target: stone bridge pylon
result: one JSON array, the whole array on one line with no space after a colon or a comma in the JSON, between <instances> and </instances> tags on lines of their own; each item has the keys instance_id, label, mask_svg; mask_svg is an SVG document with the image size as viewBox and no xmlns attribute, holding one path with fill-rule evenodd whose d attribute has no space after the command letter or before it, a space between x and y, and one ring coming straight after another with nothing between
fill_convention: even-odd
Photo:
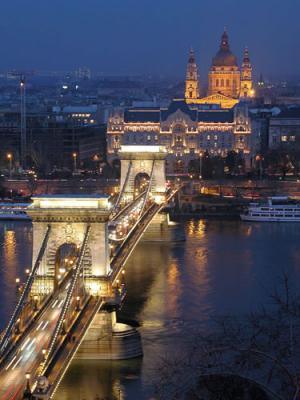
<instances>
[{"instance_id":1,"label":"stone bridge pylon","mask_svg":"<svg viewBox=\"0 0 300 400\"><path fill-rule=\"evenodd\" d=\"M103 280L110 274L110 263L107 224L110 212L108 196L98 195L50 195L33 197L33 203L28 212L32 219L33 227L33 262L36 260L48 228L50 227L46 248L38 269L32 292L41 295L47 295L53 291L60 273L59 268L63 266L59 264L59 252L64 246L80 250L88 227L90 228L89 237L84 255L83 269L85 288L90 295L106 295L107 288ZM69 264L72 265L71 256Z\"/></svg>"},{"instance_id":2,"label":"stone bridge pylon","mask_svg":"<svg viewBox=\"0 0 300 400\"><path fill-rule=\"evenodd\" d=\"M133 200L137 194L136 191L137 178L142 175L146 176L149 182L149 194L153 197L155 202L159 204L165 202L166 186L165 164L166 152L165 147L159 146L123 145L118 153L121 161L121 171L120 188L122 197L121 201L129 202Z\"/></svg>"}]
</instances>

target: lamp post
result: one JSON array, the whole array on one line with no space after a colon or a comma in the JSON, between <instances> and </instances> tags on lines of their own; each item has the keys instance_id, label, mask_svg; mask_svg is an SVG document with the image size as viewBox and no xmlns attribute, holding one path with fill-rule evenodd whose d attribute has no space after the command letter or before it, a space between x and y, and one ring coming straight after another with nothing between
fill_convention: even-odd
<instances>
[{"instance_id":1,"label":"lamp post","mask_svg":"<svg viewBox=\"0 0 300 400\"><path fill-rule=\"evenodd\" d=\"M26 387L24 391L23 399L27 399L28 400L32 399L32 395L30 385L30 378L31 376L29 372L28 371L25 375L26 381Z\"/></svg>"},{"instance_id":2,"label":"lamp post","mask_svg":"<svg viewBox=\"0 0 300 400\"><path fill-rule=\"evenodd\" d=\"M76 311L80 311L80 296L77 296L76 299Z\"/></svg>"},{"instance_id":3,"label":"lamp post","mask_svg":"<svg viewBox=\"0 0 300 400\"><path fill-rule=\"evenodd\" d=\"M122 285L126 284L125 283L125 269L123 269L122 272Z\"/></svg>"},{"instance_id":4,"label":"lamp post","mask_svg":"<svg viewBox=\"0 0 300 400\"><path fill-rule=\"evenodd\" d=\"M13 158L12 153L7 153L7 158L9 162L9 177L11 180L12 174L12 160Z\"/></svg>"},{"instance_id":5,"label":"lamp post","mask_svg":"<svg viewBox=\"0 0 300 400\"><path fill-rule=\"evenodd\" d=\"M34 301L34 311L38 311L38 297L36 294L33 299Z\"/></svg>"},{"instance_id":6,"label":"lamp post","mask_svg":"<svg viewBox=\"0 0 300 400\"><path fill-rule=\"evenodd\" d=\"M202 179L202 160L203 154L201 151L199 155L200 156L199 161L199 179Z\"/></svg>"},{"instance_id":7,"label":"lamp post","mask_svg":"<svg viewBox=\"0 0 300 400\"><path fill-rule=\"evenodd\" d=\"M77 168L77 153L75 152L74 151L72 155L73 159L73 172L76 172Z\"/></svg>"},{"instance_id":8,"label":"lamp post","mask_svg":"<svg viewBox=\"0 0 300 400\"><path fill-rule=\"evenodd\" d=\"M20 278L16 278L15 283L16 281L16 292L18 296L20 292Z\"/></svg>"},{"instance_id":9,"label":"lamp post","mask_svg":"<svg viewBox=\"0 0 300 400\"><path fill-rule=\"evenodd\" d=\"M42 350L42 353L44 361L47 359L47 351L44 347Z\"/></svg>"},{"instance_id":10,"label":"lamp post","mask_svg":"<svg viewBox=\"0 0 300 400\"><path fill-rule=\"evenodd\" d=\"M263 158L262 156L258 154L256 157L256 161L260 162L259 163L259 175L260 179L262 179L263 169L262 162Z\"/></svg>"}]
</instances>

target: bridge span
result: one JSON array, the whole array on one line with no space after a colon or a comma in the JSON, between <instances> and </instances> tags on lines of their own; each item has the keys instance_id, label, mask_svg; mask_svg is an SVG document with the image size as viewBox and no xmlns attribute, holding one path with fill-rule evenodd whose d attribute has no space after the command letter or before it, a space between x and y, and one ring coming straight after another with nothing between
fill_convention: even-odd
<instances>
[{"instance_id":1,"label":"bridge span","mask_svg":"<svg viewBox=\"0 0 300 400\"><path fill-rule=\"evenodd\" d=\"M109 348L117 348L115 358L136 356L142 354L138 333L130 326L119 324L116 320L115 311L121 304L126 293L124 267L133 250L155 217L161 212L176 193L178 188L166 188L164 165L164 150L155 146L145 149L129 147L124 147L122 154L121 187L119 196L114 205L110 205L109 197L97 195L39 196L33 198L33 202L28 211L33 220L33 264L25 283L18 286L18 298L13 314L0 338L0 400L21 399L25 398L38 400L53 398L56 390L69 365L74 357L89 358L101 358L103 354L103 342L109 341ZM130 338L134 345L130 353L122 352L123 337ZM105 331L106 339L101 339L102 335L101 330ZM140 174L142 177L137 184L137 178Z\"/></svg>"}]
</instances>

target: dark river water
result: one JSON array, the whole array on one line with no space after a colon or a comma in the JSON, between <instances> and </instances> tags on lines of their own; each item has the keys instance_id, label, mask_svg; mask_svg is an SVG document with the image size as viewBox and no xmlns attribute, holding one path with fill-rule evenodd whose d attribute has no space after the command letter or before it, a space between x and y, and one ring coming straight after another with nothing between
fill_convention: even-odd
<instances>
[{"instance_id":1,"label":"dark river water","mask_svg":"<svg viewBox=\"0 0 300 400\"><path fill-rule=\"evenodd\" d=\"M277 285L284 271L288 273L295 285L300 286L300 224L253 223L249 224L238 221L202 221L190 220L178 226L178 230L184 230L186 234L186 241L169 244L163 243L140 243L133 254L126 268L126 279L128 294L120 316L138 321L143 342L144 358L135 360L107 362L91 361L74 361L65 376L56 394L55 400L80 400L110 399L147 400L153 398L153 384L159 374L158 369L162 356L170 357L184 347L189 339L200 330L205 332L210 329L211 321L216 315L233 314L241 315L259 307L270 303L269 296ZM24 274L24 270L31 264L31 225L27 223L0 222L0 323L2 329L8 319L15 301L15 278Z\"/></svg>"}]
</instances>

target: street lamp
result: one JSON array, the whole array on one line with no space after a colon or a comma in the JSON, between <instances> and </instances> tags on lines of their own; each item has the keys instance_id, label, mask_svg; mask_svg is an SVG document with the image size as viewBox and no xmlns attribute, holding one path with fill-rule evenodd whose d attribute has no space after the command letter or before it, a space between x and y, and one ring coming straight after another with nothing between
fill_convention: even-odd
<instances>
[{"instance_id":1,"label":"street lamp","mask_svg":"<svg viewBox=\"0 0 300 400\"><path fill-rule=\"evenodd\" d=\"M47 354L47 350L44 348L43 347L42 352L44 359L46 359Z\"/></svg>"},{"instance_id":2,"label":"street lamp","mask_svg":"<svg viewBox=\"0 0 300 400\"><path fill-rule=\"evenodd\" d=\"M38 311L38 297L36 294L33 299L34 299L34 311Z\"/></svg>"},{"instance_id":3,"label":"street lamp","mask_svg":"<svg viewBox=\"0 0 300 400\"><path fill-rule=\"evenodd\" d=\"M72 155L73 159L73 172L76 172L77 168L77 153L75 152L74 151Z\"/></svg>"},{"instance_id":4,"label":"street lamp","mask_svg":"<svg viewBox=\"0 0 300 400\"><path fill-rule=\"evenodd\" d=\"M12 153L7 153L7 158L9 162L9 177L11 180L12 174L12 160L13 158Z\"/></svg>"},{"instance_id":5,"label":"street lamp","mask_svg":"<svg viewBox=\"0 0 300 400\"><path fill-rule=\"evenodd\" d=\"M76 299L76 311L80 311L80 296L77 296Z\"/></svg>"},{"instance_id":6,"label":"street lamp","mask_svg":"<svg viewBox=\"0 0 300 400\"><path fill-rule=\"evenodd\" d=\"M262 179L263 169L262 163L263 159L263 157L259 154L258 154L255 159L259 162L259 175L260 179Z\"/></svg>"},{"instance_id":7,"label":"street lamp","mask_svg":"<svg viewBox=\"0 0 300 400\"><path fill-rule=\"evenodd\" d=\"M125 269L123 269L122 272L122 285L126 284L125 283Z\"/></svg>"},{"instance_id":8,"label":"street lamp","mask_svg":"<svg viewBox=\"0 0 300 400\"><path fill-rule=\"evenodd\" d=\"M199 155L200 156L199 161L199 179L202 179L202 160L203 154L201 151Z\"/></svg>"},{"instance_id":9,"label":"street lamp","mask_svg":"<svg viewBox=\"0 0 300 400\"><path fill-rule=\"evenodd\" d=\"M26 381L26 387L25 389L23 398L26 399L31 399L32 397L32 395L30 387L30 378L31 376L29 372L28 371L25 375Z\"/></svg>"}]
</instances>

